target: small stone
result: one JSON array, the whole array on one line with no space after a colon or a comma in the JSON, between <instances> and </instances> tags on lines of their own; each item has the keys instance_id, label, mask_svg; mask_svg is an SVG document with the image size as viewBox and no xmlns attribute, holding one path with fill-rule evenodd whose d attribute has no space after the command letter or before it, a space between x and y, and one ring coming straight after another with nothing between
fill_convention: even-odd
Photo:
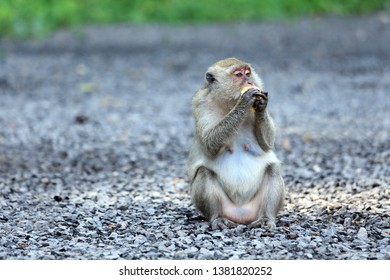
<instances>
[{"instance_id":1,"label":"small stone","mask_svg":"<svg viewBox=\"0 0 390 280\"><path fill-rule=\"evenodd\" d=\"M223 237L223 233L218 231L217 232L213 232L212 235L214 237L222 238Z\"/></svg>"},{"instance_id":2,"label":"small stone","mask_svg":"<svg viewBox=\"0 0 390 280\"><path fill-rule=\"evenodd\" d=\"M352 219L350 217L346 217L348 218L345 218L343 223L344 227L350 227L351 225Z\"/></svg>"},{"instance_id":3,"label":"small stone","mask_svg":"<svg viewBox=\"0 0 390 280\"><path fill-rule=\"evenodd\" d=\"M187 236L187 232L181 230L177 230L177 235L180 237L186 237Z\"/></svg>"},{"instance_id":4,"label":"small stone","mask_svg":"<svg viewBox=\"0 0 390 280\"><path fill-rule=\"evenodd\" d=\"M320 247L316 249L317 253L321 255L325 254L327 250L327 248L325 247Z\"/></svg>"},{"instance_id":5,"label":"small stone","mask_svg":"<svg viewBox=\"0 0 390 280\"><path fill-rule=\"evenodd\" d=\"M147 238L145 236L141 235L137 236L134 238L134 244L140 245L146 242L147 242Z\"/></svg>"},{"instance_id":6,"label":"small stone","mask_svg":"<svg viewBox=\"0 0 390 280\"><path fill-rule=\"evenodd\" d=\"M213 252L207 249L203 248L201 248L199 252L202 256L203 254L203 257L208 258L212 257L214 254Z\"/></svg>"},{"instance_id":7,"label":"small stone","mask_svg":"<svg viewBox=\"0 0 390 280\"><path fill-rule=\"evenodd\" d=\"M234 254L228 259L231 260L240 260L240 256L238 255Z\"/></svg>"},{"instance_id":8,"label":"small stone","mask_svg":"<svg viewBox=\"0 0 390 280\"><path fill-rule=\"evenodd\" d=\"M152 216L153 215L156 213L156 209L154 208L148 208L146 209L145 210L145 211L147 214Z\"/></svg>"},{"instance_id":9,"label":"small stone","mask_svg":"<svg viewBox=\"0 0 390 280\"><path fill-rule=\"evenodd\" d=\"M174 251L176 247L174 243L173 242L165 241L164 242L160 242L158 246L158 249L161 251Z\"/></svg>"},{"instance_id":10,"label":"small stone","mask_svg":"<svg viewBox=\"0 0 390 280\"><path fill-rule=\"evenodd\" d=\"M320 166L318 165L314 165L313 167L313 171L317 173L320 173L322 170Z\"/></svg>"},{"instance_id":11,"label":"small stone","mask_svg":"<svg viewBox=\"0 0 390 280\"><path fill-rule=\"evenodd\" d=\"M298 247L304 249L308 247L309 245L306 241L301 239L301 240L298 241Z\"/></svg>"},{"instance_id":12,"label":"small stone","mask_svg":"<svg viewBox=\"0 0 390 280\"><path fill-rule=\"evenodd\" d=\"M125 211L128 209L129 205L127 204L122 204L118 206L118 210Z\"/></svg>"},{"instance_id":13,"label":"small stone","mask_svg":"<svg viewBox=\"0 0 390 280\"><path fill-rule=\"evenodd\" d=\"M74 121L75 119L75 122L79 124L83 124L87 122L89 118L85 115L81 114L77 115L76 114Z\"/></svg>"},{"instance_id":14,"label":"small stone","mask_svg":"<svg viewBox=\"0 0 390 280\"><path fill-rule=\"evenodd\" d=\"M315 241L311 241L309 244L310 248L314 249L315 248L317 247L317 243Z\"/></svg>"},{"instance_id":15,"label":"small stone","mask_svg":"<svg viewBox=\"0 0 390 280\"><path fill-rule=\"evenodd\" d=\"M390 258L390 245L388 245L383 249L381 250L388 255Z\"/></svg>"},{"instance_id":16,"label":"small stone","mask_svg":"<svg viewBox=\"0 0 390 280\"><path fill-rule=\"evenodd\" d=\"M287 236L288 239L295 239L299 236L295 233L289 233Z\"/></svg>"},{"instance_id":17,"label":"small stone","mask_svg":"<svg viewBox=\"0 0 390 280\"><path fill-rule=\"evenodd\" d=\"M117 239L118 235L116 232L112 232L109 237L109 239L113 240L116 239Z\"/></svg>"},{"instance_id":18,"label":"small stone","mask_svg":"<svg viewBox=\"0 0 390 280\"><path fill-rule=\"evenodd\" d=\"M50 179L46 177L45 177L41 179L41 182L45 184L48 184L50 181Z\"/></svg>"},{"instance_id":19,"label":"small stone","mask_svg":"<svg viewBox=\"0 0 390 280\"><path fill-rule=\"evenodd\" d=\"M366 242L369 241L367 230L363 227L361 227L358 232L357 235L358 239L359 239Z\"/></svg>"},{"instance_id":20,"label":"small stone","mask_svg":"<svg viewBox=\"0 0 390 280\"><path fill-rule=\"evenodd\" d=\"M335 236L337 233L337 231L335 227L334 226L330 226L326 231L325 233L326 237L330 238L331 237Z\"/></svg>"},{"instance_id":21,"label":"small stone","mask_svg":"<svg viewBox=\"0 0 390 280\"><path fill-rule=\"evenodd\" d=\"M209 237L209 235L205 234L198 234L195 239L196 240L207 240Z\"/></svg>"},{"instance_id":22,"label":"small stone","mask_svg":"<svg viewBox=\"0 0 390 280\"><path fill-rule=\"evenodd\" d=\"M309 259L313 259L313 255L310 253L306 253L305 256Z\"/></svg>"},{"instance_id":23,"label":"small stone","mask_svg":"<svg viewBox=\"0 0 390 280\"><path fill-rule=\"evenodd\" d=\"M252 245L254 245L256 249L260 249L259 250L266 248L265 247L264 243L258 240L252 240Z\"/></svg>"},{"instance_id":24,"label":"small stone","mask_svg":"<svg viewBox=\"0 0 390 280\"><path fill-rule=\"evenodd\" d=\"M199 251L200 250L196 247L193 246L191 247L187 249L186 248L186 252L191 253L195 253Z\"/></svg>"}]
</instances>

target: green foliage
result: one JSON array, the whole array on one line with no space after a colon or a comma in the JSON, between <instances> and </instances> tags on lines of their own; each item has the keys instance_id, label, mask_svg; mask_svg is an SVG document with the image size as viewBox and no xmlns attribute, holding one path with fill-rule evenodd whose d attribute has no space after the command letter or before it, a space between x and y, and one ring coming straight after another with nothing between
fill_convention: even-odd
<instances>
[{"instance_id":1,"label":"green foliage","mask_svg":"<svg viewBox=\"0 0 390 280\"><path fill-rule=\"evenodd\" d=\"M9 34L19 36L41 36L61 27L75 27L91 23L100 24L126 22L139 24L153 22L162 22L175 24L184 23L193 23L258 20L281 19L307 15L330 14L341 15L357 14L390 9L390 0L263 0L145 0L0 0L0 34Z\"/></svg>"}]
</instances>

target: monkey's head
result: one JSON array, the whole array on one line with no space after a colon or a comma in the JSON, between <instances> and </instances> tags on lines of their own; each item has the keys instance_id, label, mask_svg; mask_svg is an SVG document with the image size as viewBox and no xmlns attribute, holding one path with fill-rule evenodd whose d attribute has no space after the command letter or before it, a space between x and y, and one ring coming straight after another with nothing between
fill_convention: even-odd
<instances>
[{"instance_id":1,"label":"monkey's head","mask_svg":"<svg viewBox=\"0 0 390 280\"><path fill-rule=\"evenodd\" d=\"M237 101L240 96L241 89L245 87L257 86L261 89L263 85L261 80L250 64L235 58L228 58L223 60L218 61L209 67L206 73L206 80L205 87L209 89L209 94L211 94L213 99L224 101Z\"/></svg>"}]
</instances>

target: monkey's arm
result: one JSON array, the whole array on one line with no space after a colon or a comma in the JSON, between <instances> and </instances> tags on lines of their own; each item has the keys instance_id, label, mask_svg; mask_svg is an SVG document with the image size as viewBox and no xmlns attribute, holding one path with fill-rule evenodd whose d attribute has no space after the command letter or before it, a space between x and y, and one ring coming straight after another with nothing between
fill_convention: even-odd
<instances>
[{"instance_id":1,"label":"monkey's arm","mask_svg":"<svg viewBox=\"0 0 390 280\"><path fill-rule=\"evenodd\" d=\"M258 142L260 146L264 151L268 151L274 149L275 135L275 128L273 122L271 118L268 114L265 108L267 104L267 99L264 104L263 102L255 103L256 108L255 117L255 134Z\"/></svg>"},{"instance_id":2,"label":"monkey's arm","mask_svg":"<svg viewBox=\"0 0 390 280\"><path fill-rule=\"evenodd\" d=\"M197 127L198 131L197 133L199 136L204 150L207 155L213 157L217 155L224 145L227 145L227 140L236 134L241 124L249 110L254 98L250 91L246 94L242 95L241 99L238 102L233 108L222 120L212 127L208 127L210 122L208 114L203 112L197 116L198 122Z\"/></svg>"},{"instance_id":3,"label":"monkey's arm","mask_svg":"<svg viewBox=\"0 0 390 280\"><path fill-rule=\"evenodd\" d=\"M203 136L202 143L206 151L209 156L216 156L223 146L227 144L227 140L236 134L244 118L247 111L246 104L238 103L216 126L200 134Z\"/></svg>"}]
</instances>

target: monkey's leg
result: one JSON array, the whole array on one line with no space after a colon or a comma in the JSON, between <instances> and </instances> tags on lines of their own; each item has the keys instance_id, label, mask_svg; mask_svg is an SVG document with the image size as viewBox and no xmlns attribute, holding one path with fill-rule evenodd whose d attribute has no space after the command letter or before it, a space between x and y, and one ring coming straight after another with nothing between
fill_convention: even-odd
<instances>
[{"instance_id":1,"label":"monkey's leg","mask_svg":"<svg viewBox=\"0 0 390 280\"><path fill-rule=\"evenodd\" d=\"M206 168L200 166L192 183L191 190L192 201L193 201L197 209L202 212L202 213L209 222L213 230L220 228L222 229L230 227L236 226L237 224L222 216L222 195L226 196L223 192L221 186L214 173Z\"/></svg>"},{"instance_id":2,"label":"monkey's leg","mask_svg":"<svg viewBox=\"0 0 390 280\"><path fill-rule=\"evenodd\" d=\"M284 202L285 190L285 185L280 173L280 168L278 164L272 164L267 167L263 180L261 184L259 193L257 198L261 206L259 218L248 225L250 227L256 227L261 226L265 222L268 227L272 229L276 227L276 216L277 214L283 206Z\"/></svg>"}]
</instances>

